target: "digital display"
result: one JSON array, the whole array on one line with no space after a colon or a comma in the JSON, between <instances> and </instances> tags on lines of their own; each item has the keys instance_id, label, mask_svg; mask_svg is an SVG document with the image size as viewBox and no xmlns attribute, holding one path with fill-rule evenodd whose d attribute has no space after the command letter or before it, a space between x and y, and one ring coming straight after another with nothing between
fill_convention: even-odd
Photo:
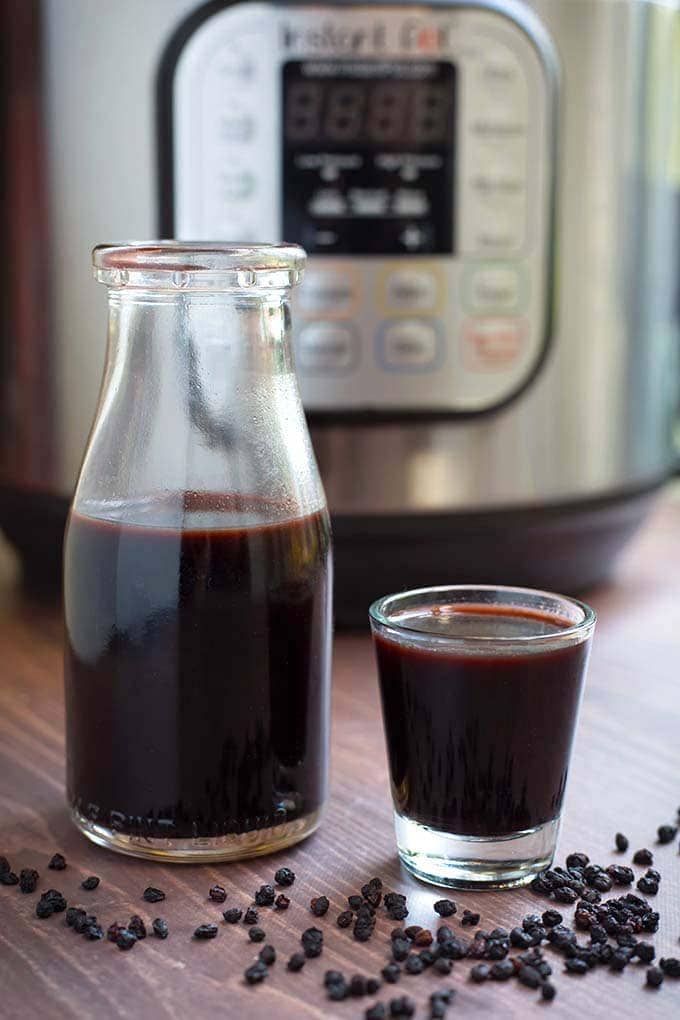
<instances>
[{"instance_id":1,"label":"digital display","mask_svg":"<svg viewBox=\"0 0 680 1020\"><path fill-rule=\"evenodd\" d=\"M359 60L318 60L291 61L283 66L283 236L304 245L308 251L338 254L415 254L452 253L454 241L453 202L455 147L456 67L447 61Z\"/></svg>"},{"instance_id":2,"label":"digital display","mask_svg":"<svg viewBox=\"0 0 680 1020\"><path fill-rule=\"evenodd\" d=\"M352 144L369 142L377 146L396 143L415 146L444 144L450 137L453 93L447 85L427 82L383 81L365 80L296 80L287 93L285 133L289 142L345 143Z\"/></svg>"}]
</instances>

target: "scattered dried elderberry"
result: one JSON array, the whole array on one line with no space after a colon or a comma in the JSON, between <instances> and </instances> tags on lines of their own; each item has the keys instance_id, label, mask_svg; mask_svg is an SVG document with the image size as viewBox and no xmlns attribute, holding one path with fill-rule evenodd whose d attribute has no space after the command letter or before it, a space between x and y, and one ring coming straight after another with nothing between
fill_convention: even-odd
<instances>
[{"instance_id":1,"label":"scattered dried elderberry","mask_svg":"<svg viewBox=\"0 0 680 1020\"><path fill-rule=\"evenodd\" d=\"M383 1003L378 1002L366 1009L365 1016L365 1020L385 1020L386 1016L386 1009Z\"/></svg>"},{"instance_id":2,"label":"scattered dried elderberry","mask_svg":"<svg viewBox=\"0 0 680 1020\"><path fill-rule=\"evenodd\" d=\"M152 921L152 927L154 935L158 938L163 940L167 938L169 933L169 927L167 921L162 918L157 918Z\"/></svg>"},{"instance_id":3,"label":"scattered dried elderberry","mask_svg":"<svg viewBox=\"0 0 680 1020\"><path fill-rule=\"evenodd\" d=\"M542 998L546 1001L551 1001L555 998L556 994L556 990L555 986L548 982L545 982L542 987L541 992Z\"/></svg>"},{"instance_id":4,"label":"scattered dried elderberry","mask_svg":"<svg viewBox=\"0 0 680 1020\"><path fill-rule=\"evenodd\" d=\"M367 981L365 977L357 974L352 976L349 983L349 991L351 996L356 997L364 997L367 993Z\"/></svg>"},{"instance_id":5,"label":"scattered dried elderberry","mask_svg":"<svg viewBox=\"0 0 680 1020\"><path fill-rule=\"evenodd\" d=\"M565 862L567 869L578 868L584 869L589 863L589 857L583 853L576 852L568 855Z\"/></svg>"},{"instance_id":6,"label":"scattered dried elderberry","mask_svg":"<svg viewBox=\"0 0 680 1020\"><path fill-rule=\"evenodd\" d=\"M295 875L293 871L285 866L276 871L274 878L277 885L286 887L292 885L295 880Z\"/></svg>"},{"instance_id":7,"label":"scattered dried elderberry","mask_svg":"<svg viewBox=\"0 0 680 1020\"><path fill-rule=\"evenodd\" d=\"M100 940L104 938L104 934L103 930L99 924L95 923L87 926L82 934L86 938L93 941L96 940Z\"/></svg>"},{"instance_id":8,"label":"scattered dried elderberry","mask_svg":"<svg viewBox=\"0 0 680 1020\"><path fill-rule=\"evenodd\" d=\"M260 907L273 905L276 897L276 893L273 885L265 884L260 887L255 894L255 904Z\"/></svg>"},{"instance_id":9,"label":"scattered dried elderberry","mask_svg":"<svg viewBox=\"0 0 680 1020\"><path fill-rule=\"evenodd\" d=\"M354 912L361 908L363 901L362 897L355 894L348 897L348 903L350 907Z\"/></svg>"},{"instance_id":10,"label":"scattered dried elderberry","mask_svg":"<svg viewBox=\"0 0 680 1020\"><path fill-rule=\"evenodd\" d=\"M391 940L391 944L392 954L395 961L400 962L405 961L410 952L411 946L410 941L405 938L403 939L397 938Z\"/></svg>"},{"instance_id":11,"label":"scattered dried elderberry","mask_svg":"<svg viewBox=\"0 0 680 1020\"><path fill-rule=\"evenodd\" d=\"M620 852L627 852L629 845L629 840L624 834L620 833L616 833L614 841L616 849Z\"/></svg>"},{"instance_id":12,"label":"scattered dried elderberry","mask_svg":"<svg viewBox=\"0 0 680 1020\"><path fill-rule=\"evenodd\" d=\"M348 910L342 912L338 915L336 923L341 928L348 928L351 924L353 920L353 915L352 911Z\"/></svg>"},{"instance_id":13,"label":"scattered dried elderberry","mask_svg":"<svg viewBox=\"0 0 680 1020\"><path fill-rule=\"evenodd\" d=\"M444 957L440 957L433 963L433 970L439 974L446 976L451 973L453 964L452 961Z\"/></svg>"},{"instance_id":14,"label":"scattered dried elderberry","mask_svg":"<svg viewBox=\"0 0 680 1020\"><path fill-rule=\"evenodd\" d=\"M377 993L381 986L380 980L376 978L367 978L366 981L366 994L373 995Z\"/></svg>"},{"instance_id":15,"label":"scattered dried elderberry","mask_svg":"<svg viewBox=\"0 0 680 1020\"><path fill-rule=\"evenodd\" d=\"M19 878L11 869L6 871L0 872L0 884L7 886L15 885L19 883Z\"/></svg>"},{"instance_id":16,"label":"scattered dried elderberry","mask_svg":"<svg viewBox=\"0 0 680 1020\"><path fill-rule=\"evenodd\" d=\"M243 923L246 925L253 925L257 923L258 919L258 912L255 907L248 908L243 916Z\"/></svg>"},{"instance_id":17,"label":"scattered dried elderberry","mask_svg":"<svg viewBox=\"0 0 680 1020\"><path fill-rule=\"evenodd\" d=\"M145 924L142 918L138 915L133 915L130 919L127 926L128 930L132 931L138 940L146 939L147 933Z\"/></svg>"},{"instance_id":18,"label":"scattered dried elderberry","mask_svg":"<svg viewBox=\"0 0 680 1020\"><path fill-rule=\"evenodd\" d=\"M538 970L530 965L524 965L520 967L517 975L519 982L525 986L534 989L539 988L542 982L542 977Z\"/></svg>"},{"instance_id":19,"label":"scattered dried elderberry","mask_svg":"<svg viewBox=\"0 0 680 1020\"><path fill-rule=\"evenodd\" d=\"M640 878L637 883L637 887L639 891L647 895L656 895L659 890L659 884L660 883L647 875Z\"/></svg>"},{"instance_id":20,"label":"scattered dried elderberry","mask_svg":"<svg viewBox=\"0 0 680 1020\"><path fill-rule=\"evenodd\" d=\"M136 944L137 939L134 933L125 928L121 928L116 937L116 944L120 950L129 950Z\"/></svg>"},{"instance_id":21,"label":"scattered dried elderberry","mask_svg":"<svg viewBox=\"0 0 680 1020\"><path fill-rule=\"evenodd\" d=\"M661 844L667 844L673 841L673 840L677 834L678 830L677 826L667 825L662 825L657 830L658 842Z\"/></svg>"},{"instance_id":22,"label":"scattered dried elderberry","mask_svg":"<svg viewBox=\"0 0 680 1020\"><path fill-rule=\"evenodd\" d=\"M542 915L543 924L547 927L553 927L562 923L563 917L557 910L551 909L547 909Z\"/></svg>"},{"instance_id":23,"label":"scattered dried elderberry","mask_svg":"<svg viewBox=\"0 0 680 1020\"><path fill-rule=\"evenodd\" d=\"M0 874L8 873L11 869L9 860L4 856L0 855Z\"/></svg>"},{"instance_id":24,"label":"scattered dried elderberry","mask_svg":"<svg viewBox=\"0 0 680 1020\"><path fill-rule=\"evenodd\" d=\"M444 918L452 916L456 913L457 909L456 905L451 899L442 899L434 903L434 910L439 916Z\"/></svg>"},{"instance_id":25,"label":"scattered dried elderberry","mask_svg":"<svg viewBox=\"0 0 680 1020\"><path fill-rule=\"evenodd\" d=\"M193 937L199 940L207 940L215 938L218 933L218 926L215 924L209 923L207 924L203 924L197 927L193 933Z\"/></svg>"},{"instance_id":26,"label":"scattered dried elderberry","mask_svg":"<svg viewBox=\"0 0 680 1020\"><path fill-rule=\"evenodd\" d=\"M258 957L261 962L267 966L270 966L274 964L276 960L276 949L271 945L266 945L259 951Z\"/></svg>"},{"instance_id":27,"label":"scattered dried elderberry","mask_svg":"<svg viewBox=\"0 0 680 1020\"><path fill-rule=\"evenodd\" d=\"M635 875L631 868L621 865L609 865L606 870L608 874L616 885L629 885L634 881Z\"/></svg>"},{"instance_id":28,"label":"scattered dried elderberry","mask_svg":"<svg viewBox=\"0 0 680 1020\"><path fill-rule=\"evenodd\" d=\"M484 963L478 963L471 968L469 976L471 980L477 983L481 983L485 981L489 978L491 969L489 965Z\"/></svg>"},{"instance_id":29,"label":"scattered dried elderberry","mask_svg":"<svg viewBox=\"0 0 680 1020\"><path fill-rule=\"evenodd\" d=\"M211 901L221 904L225 902L227 897L227 893L225 889L219 885L215 885L209 889L208 896Z\"/></svg>"},{"instance_id":30,"label":"scattered dried elderberry","mask_svg":"<svg viewBox=\"0 0 680 1020\"><path fill-rule=\"evenodd\" d=\"M142 898L149 903L157 903L165 900L166 894L161 890L157 888L149 886L143 891Z\"/></svg>"},{"instance_id":31,"label":"scattered dried elderberry","mask_svg":"<svg viewBox=\"0 0 680 1020\"><path fill-rule=\"evenodd\" d=\"M333 1001L342 1001L348 997L349 993L349 987L343 975L336 971L331 971L326 974L325 984L328 998Z\"/></svg>"},{"instance_id":32,"label":"scattered dried elderberry","mask_svg":"<svg viewBox=\"0 0 680 1020\"><path fill-rule=\"evenodd\" d=\"M422 960L416 955L410 953L405 962L405 971L409 974L420 974L425 969Z\"/></svg>"},{"instance_id":33,"label":"scattered dried elderberry","mask_svg":"<svg viewBox=\"0 0 680 1020\"><path fill-rule=\"evenodd\" d=\"M567 972L579 975L583 975L587 973L588 969L588 964L582 959L576 957L565 960L565 969Z\"/></svg>"},{"instance_id":34,"label":"scattered dried elderberry","mask_svg":"<svg viewBox=\"0 0 680 1020\"><path fill-rule=\"evenodd\" d=\"M577 892L570 887L565 885L565 886L558 887L554 890L553 895L556 901L565 904L573 904L578 900L579 896Z\"/></svg>"},{"instance_id":35,"label":"scattered dried elderberry","mask_svg":"<svg viewBox=\"0 0 680 1020\"><path fill-rule=\"evenodd\" d=\"M634 954L642 963L651 963L655 956L655 948L652 944L639 941L634 948Z\"/></svg>"},{"instance_id":36,"label":"scattered dried elderberry","mask_svg":"<svg viewBox=\"0 0 680 1020\"><path fill-rule=\"evenodd\" d=\"M243 915L242 910L236 907L227 909L223 913L223 917L226 922L232 924L238 923Z\"/></svg>"},{"instance_id":37,"label":"scattered dried elderberry","mask_svg":"<svg viewBox=\"0 0 680 1020\"><path fill-rule=\"evenodd\" d=\"M475 927L479 924L481 916L479 913L475 913L467 909L463 909L463 914L460 920L460 924L463 926Z\"/></svg>"},{"instance_id":38,"label":"scattered dried elderberry","mask_svg":"<svg viewBox=\"0 0 680 1020\"><path fill-rule=\"evenodd\" d=\"M311 899L310 908L313 915L319 917L323 916L327 913L330 904L328 898L324 895Z\"/></svg>"},{"instance_id":39,"label":"scattered dried elderberry","mask_svg":"<svg viewBox=\"0 0 680 1020\"><path fill-rule=\"evenodd\" d=\"M388 983L392 984L397 983L401 974L401 969L398 963L394 962L390 962L386 966L382 968L381 973L384 980Z\"/></svg>"},{"instance_id":40,"label":"scattered dried elderberry","mask_svg":"<svg viewBox=\"0 0 680 1020\"><path fill-rule=\"evenodd\" d=\"M40 902L48 904L52 913L57 913L65 911L67 908L67 901L60 891L53 889L49 889L41 895Z\"/></svg>"},{"instance_id":41,"label":"scattered dried elderberry","mask_svg":"<svg viewBox=\"0 0 680 1020\"><path fill-rule=\"evenodd\" d=\"M88 915L84 912L76 918L72 926L74 931L78 934L83 934L87 928L97 923L97 918L92 915Z\"/></svg>"},{"instance_id":42,"label":"scattered dried elderberry","mask_svg":"<svg viewBox=\"0 0 680 1020\"><path fill-rule=\"evenodd\" d=\"M244 972L244 978L247 983L252 985L262 982L268 974L268 967L260 961L258 961L247 968Z\"/></svg>"},{"instance_id":43,"label":"scattered dried elderberry","mask_svg":"<svg viewBox=\"0 0 680 1020\"><path fill-rule=\"evenodd\" d=\"M54 912L49 901L47 900L40 899L36 905L35 912L37 917L41 919L46 919L52 916Z\"/></svg>"},{"instance_id":44,"label":"scattered dried elderberry","mask_svg":"<svg viewBox=\"0 0 680 1020\"><path fill-rule=\"evenodd\" d=\"M290 902L289 897L282 893L277 895L275 902L275 907L280 910L284 910L288 909Z\"/></svg>"},{"instance_id":45,"label":"scattered dried elderberry","mask_svg":"<svg viewBox=\"0 0 680 1020\"><path fill-rule=\"evenodd\" d=\"M310 958L314 958L320 956L323 948L323 933L317 928L313 927L304 931L301 937L301 941L305 955Z\"/></svg>"},{"instance_id":46,"label":"scattered dried elderberry","mask_svg":"<svg viewBox=\"0 0 680 1020\"><path fill-rule=\"evenodd\" d=\"M647 866L653 864L653 853L648 849L644 848L636 851L633 856L633 863L640 865Z\"/></svg>"},{"instance_id":47,"label":"scattered dried elderberry","mask_svg":"<svg viewBox=\"0 0 680 1020\"><path fill-rule=\"evenodd\" d=\"M97 888L100 883L100 878L96 876L90 876L82 881L81 886L84 890L91 891Z\"/></svg>"},{"instance_id":48,"label":"scattered dried elderberry","mask_svg":"<svg viewBox=\"0 0 680 1020\"><path fill-rule=\"evenodd\" d=\"M663 972L657 966L651 966L646 973L646 984L650 987L659 988L663 982L664 978Z\"/></svg>"},{"instance_id":49,"label":"scattered dried elderberry","mask_svg":"<svg viewBox=\"0 0 680 1020\"><path fill-rule=\"evenodd\" d=\"M368 941L372 935L374 930L376 921L373 910L368 905L364 905L359 909L353 929L354 938L358 941L363 942Z\"/></svg>"},{"instance_id":50,"label":"scattered dried elderberry","mask_svg":"<svg viewBox=\"0 0 680 1020\"><path fill-rule=\"evenodd\" d=\"M676 958L661 958L659 962L659 966L665 975L674 978L680 978L680 960Z\"/></svg>"},{"instance_id":51,"label":"scattered dried elderberry","mask_svg":"<svg viewBox=\"0 0 680 1020\"><path fill-rule=\"evenodd\" d=\"M20 891L27 894L35 892L39 878L38 870L32 869L22 869L19 876L19 883Z\"/></svg>"},{"instance_id":52,"label":"scattered dried elderberry","mask_svg":"<svg viewBox=\"0 0 680 1020\"><path fill-rule=\"evenodd\" d=\"M66 861L64 856L59 853L55 853L52 857L47 867L52 870L56 870L60 871L66 869Z\"/></svg>"},{"instance_id":53,"label":"scattered dried elderberry","mask_svg":"<svg viewBox=\"0 0 680 1020\"><path fill-rule=\"evenodd\" d=\"M406 996L390 1000L390 1017L410 1017L414 1016L416 1007L414 1002Z\"/></svg>"},{"instance_id":54,"label":"scattered dried elderberry","mask_svg":"<svg viewBox=\"0 0 680 1020\"><path fill-rule=\"evenodd\" d=\"M248 936L252 942L260 942L264 940L266 936L266 934L264 930L257 926L249 927Z\"/></svg>"},{"instance_id":55,"label":"scattered dried elderberry","mask_svg":"<svg viewBox=\"0 0 680 1020\"><path fill-rule=\"evenodd\" d=\"M510 977L514 976L515 970L513 962L507 959L504 959L493 964L490 969L490 977L495 980L500 981L508 980Z\"/></svg>"},{"instance_id":56,"label":"scattered dried elderberry","mask_svg":"<svg viewBox=\"0 0 680 1020\"><path fill-rule=\"evenodd\" d=\"M287 965L287 969L292 972L298 972L304 967L306 960L304 953L296 952L289 958Z\"/></svg>"},{"instance_id":57,"label":"scattered dried elderberry","mask_svg":"<svg viewBox=\"0 0 680 1020\"><path fill-rule=\"evenodd\" d=\"M73 927L78 919L86 915L86 911L81 908L75 907L71 907L66 910L65 920L68 927Z\"/></svg>"}]
</instances>

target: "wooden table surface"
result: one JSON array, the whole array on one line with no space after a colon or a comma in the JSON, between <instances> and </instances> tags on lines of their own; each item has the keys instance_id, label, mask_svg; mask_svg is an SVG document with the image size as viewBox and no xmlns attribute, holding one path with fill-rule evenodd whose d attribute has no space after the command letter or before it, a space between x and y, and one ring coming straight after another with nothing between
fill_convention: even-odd
<instances>
[{"instance_id":1,"label":"wooden table surface","mask_svg":"<svg viewBox=\"0 0 680 1020\"><path fill-rule=\"evenodd\" d=\"M361 945L334 924L347 896L374 874L409 896L409 922L434 927L433 902L441 895L404 875L396 859L372 651L366 635L337 638L334 680L332 790L327 816L320 830L304 844L278 856L227 866L162 866L119 856L91 845L72 828L63 803L64 753L59 610L30 603L20 595L9 569L0 588L0 849L17 868L34 867L41 871L41 888L57 886L71 903L86 905L105 925L138 912L148 920L160 913L168 919L172 933L167 941L148 938L125 954L107 941L87 942L65 927L63 914L42 922L35 917L36 896L0 886L0 1016L4 1018L204 1018L359 1018L370 1000L326 1001L321 982L326 968L375 976L387 960L390 921L381 916L373 940ZM680 490L669 489L622 560L614 582L589 595L600 616L577 739L558 857L578 848L601 864L629 862L634 849L650 845L663 878L654 906L662 913L656 955L680 955L680 858L677 844L654 846L657 825L673 821L680 801ZM458 990L450 1015L524 1017L534 1009L548 1009L553 1020L578 1016L680 1017L680 980L667 979L658 992L644 988L644 965L632 963L622 975L600 968L582 978L563 972L563 959L549 951L558 996L549 1006L516 982L471 984L468 961L456 963L451 978L403 975L399 985L382 988L381 1000L408 993L418 1004L418 1018L430 1015L425 1005L431 990L450 984ZM220 919L220 908L207 900L207 889L217 881L228 889L228 905L247 906L254 890L285 862L298 873L288 912L261 911L268 938L280 955L265 984L247 988L241 975L256 953L243 925L221 925L217 939L199 943L190 937L198 923ZM458 905L481 911L483 928L512 927L526 914L549 906L527 890L453 894ZM298 974L287 973L284 960L299 947L299 933L314 922L325 931L325 952ZM319 922L309 914L309 897L324 892L331 898L331 912ZM141 901L142 890L151 883L167 891L167 900L155 908ZM57 849L66 855L69 867L62 874L45 870L49 858ZM621 829L631 838L629 854L613 854L613 835ZM87 894L79 888L83 876L101 875L100 888Z\"/></svg>"}]
</instances>

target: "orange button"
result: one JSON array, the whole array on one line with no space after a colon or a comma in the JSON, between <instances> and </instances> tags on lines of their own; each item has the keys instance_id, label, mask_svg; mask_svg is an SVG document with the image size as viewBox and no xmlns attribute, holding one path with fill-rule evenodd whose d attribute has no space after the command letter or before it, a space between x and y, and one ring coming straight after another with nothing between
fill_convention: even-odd
<instances>
[{"instance_id":1,"label":"orange button","mask_svg":"<svg viewBox=\"0 0 680 1020\"><path fill-rule=\"evenodd\" d=\"M523 319L484 318L475 320L468 320L464 328L464 361L467 367L473 370L484 371L502 370L512 365L520 356L526 334L526 325Z\"/></svg>"}]
</instances>

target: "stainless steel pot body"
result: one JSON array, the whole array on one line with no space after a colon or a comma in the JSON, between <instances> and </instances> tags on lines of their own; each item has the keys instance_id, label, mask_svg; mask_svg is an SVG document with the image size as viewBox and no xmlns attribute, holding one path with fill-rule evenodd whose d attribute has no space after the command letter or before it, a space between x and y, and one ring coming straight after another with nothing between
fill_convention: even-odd
<instances>
[{"instance_id":1,"label":"stainless steel pot body","mask_svg":"<svg viewBox=\"0 0 680 1020\"><path fill-rule=\"evenodd\" d=\"M342 520L425 515L449 515L550 507L635 494L652 488L669 473L674 459L673 429L678 405L678 184L678 74L680 50L677 4L626 0L534 0L526 4L492 4L490 10L511 22L529 23L549 47L552 76L546 109L554 102L546 135L546 236L536 280L546 327L544 347L513 392L478 412L463 399L453 408L421 394L417 407L351 407L315 400L314 380L302 383L330 508ZM87 251L100 240L158 235L160 190L156 84L159 66L180 22L199 8L193 0L120 0L114 5L93 5L86 0L46 0L44 34L51 284L48 296L53 327L50 339L52 419L42 433L51 450L48 464L33 472L11 456L22 417L21 380L6 373L2 390L14 393L13 411L5 433L3 487L69 496L95 406L104 356L105 307L89 276ZM430 8L408 7L416 19Z\"/></svg>"}]
</instances>

